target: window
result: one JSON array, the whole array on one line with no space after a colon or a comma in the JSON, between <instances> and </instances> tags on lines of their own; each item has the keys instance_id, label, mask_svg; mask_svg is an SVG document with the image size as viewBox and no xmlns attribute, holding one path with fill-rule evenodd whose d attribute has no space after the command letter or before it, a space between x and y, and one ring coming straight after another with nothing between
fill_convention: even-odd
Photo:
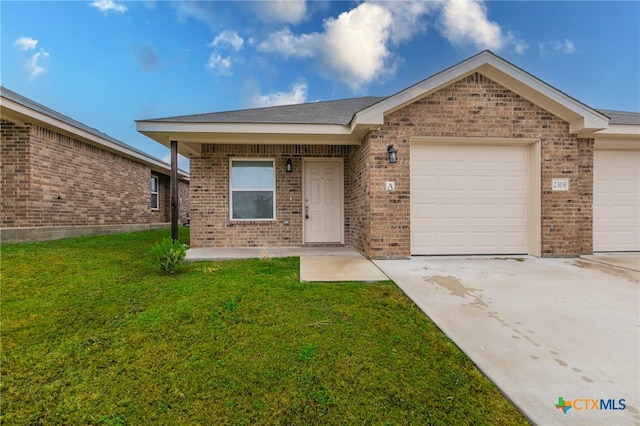
<instances>
[{"instance_id":1,"label":"window","mask_svg":"<svg viewBox=\"0 0 640 426\"><path fill-rule=\"evenodd\" d=\"M231 220L275 220L275 173L273 160L231 160L230 187L231 197L230 216Z\"/></svg>"},{"instance_id":2,"label":"window","mask_svg":"<svg viewBox=\"0 0 640 426\"><path fill-rule=\"evenodd\" d=\"M151 185L151 209L154 210L159 210L158 181L159 181L158 177L155 176L151 176L150 187Z\"/></svg>"}]
</instances>

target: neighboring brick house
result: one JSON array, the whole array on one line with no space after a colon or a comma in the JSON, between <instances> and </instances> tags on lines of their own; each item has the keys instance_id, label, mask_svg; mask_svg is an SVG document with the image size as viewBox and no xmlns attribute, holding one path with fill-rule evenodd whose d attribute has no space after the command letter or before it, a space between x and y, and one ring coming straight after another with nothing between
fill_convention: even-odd
<instances>
[{"instance_id":1,"label":"neighboring brick house","mask_svg":"<svg viewBox=\"0 0 640 426\"><path fill-rule=\"evenodd\" d=\"M32 241L54 239L78 235L120 232L168 226L170 219L170 165L163 162L72 119L7 89L0 87L1 179L0 222L2 242ZM188 173L179 172L179 186L181 200L181 220L185 220L188 209Z\"/></svg>"},{"instance_id":2,"label":"neighboring brick house","mask_svg":"<svg viewBox=\"0 0 640 426\"><path fill-rule=\"evenodd\" d=\"M138 131L167 146L176 140L179 152L191 159L191 247L230 247L297 246L322 244L351 246L372 258L391 258L418 255L481 254L528 254L538 256L574 256L595 251L640 251L640 113L593 110L487 50L391 96L383 98L362 98L137 121ZM396 150L397 162L390 162L390 151Z\"/></svg>"}]
</instances>

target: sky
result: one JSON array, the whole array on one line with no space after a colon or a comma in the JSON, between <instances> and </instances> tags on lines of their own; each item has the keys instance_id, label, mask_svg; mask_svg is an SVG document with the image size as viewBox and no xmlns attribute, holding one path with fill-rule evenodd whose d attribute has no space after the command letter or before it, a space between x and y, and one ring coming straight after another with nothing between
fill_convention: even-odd
<instances>
[{"instance_id":1,"label":"sky","mask_svg":"<svg viewBox=\"0 0 640 426\"><path fill-rule=\"evenodd\" d=\"M169 150L135 130L135 120L355 97L391 95L487 49L592 108L640 112L640 1L494 1L472 0L407 1L205 1L121 0L25 1L1 0L0 5L0 83L7 88L107 134L150 155L168 161ZM188 169L188 161L181 159L180 168Z\"/></svg>"}]
</instances>

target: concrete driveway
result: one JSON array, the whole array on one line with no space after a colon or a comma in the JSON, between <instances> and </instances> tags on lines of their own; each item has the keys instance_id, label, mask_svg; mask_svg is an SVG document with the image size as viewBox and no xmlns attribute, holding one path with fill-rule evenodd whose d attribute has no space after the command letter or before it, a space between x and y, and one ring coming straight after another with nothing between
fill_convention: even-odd
<instances>
[{"instance_id":1,"label":"concrete driveway","mask_svg":"<svg viewBox=\"0 0 640 426\"><path fill-rule=\"evenodd\" d=\"M523 256L490 258L432 257L404 260L378 260L374 262L448 335L532 422L542 425L640 425L640 277L638 257L614 265L595 259L545 259ZM572 407L564 410L555 407L563 403Z\"/></svg>"}]
</instances>

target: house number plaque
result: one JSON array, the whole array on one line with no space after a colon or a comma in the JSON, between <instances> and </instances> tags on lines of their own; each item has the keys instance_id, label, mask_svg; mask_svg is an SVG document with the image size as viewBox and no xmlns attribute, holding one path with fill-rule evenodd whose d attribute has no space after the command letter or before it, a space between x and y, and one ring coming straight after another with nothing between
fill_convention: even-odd
<instances>
[{"instance_id":1,"label":"house number plaque","mask_svg":"<svg viewBox=\"0 0 640 426\"><path fill-rule=\"evenodd\" d=\"M569 179L567 178L554 178L556 179L552 179L552 191L568 191L569 189Z\"/></svg>"}]
</instances>

